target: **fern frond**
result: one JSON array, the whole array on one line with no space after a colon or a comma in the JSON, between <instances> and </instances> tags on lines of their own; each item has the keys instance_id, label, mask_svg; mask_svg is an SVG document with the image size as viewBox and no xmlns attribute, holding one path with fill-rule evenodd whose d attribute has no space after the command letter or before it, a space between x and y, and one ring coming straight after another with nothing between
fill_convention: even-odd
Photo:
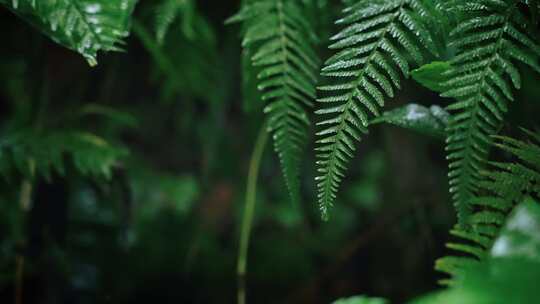
<instances>
[{"instance_id":1,"label":"fern frond","mask_svg":"<svg viewBox=\"0 0 540 304\"><path fill-rule=\"evenodd\" d=\"M443 84L448 89L441 95L458 100L447 108L453 112L448 129L447 146L449 165L450 188L460 224L465 222L472 209L468 202L477 193L482 170L485 166L492 140L490 136L497 133L510 103L513 99L513 88L520 88L521 80L519 71L515 63L520 61L540 73L538 59L540 55L540 46L533 37L522 13L515 8L516 1L511 0L501 1L482 0L473 2L467 1L456 1L456 6L465 17L452 32L452 45L459 49L456 57L451 61L452 67L445 75L450 79Z\"/></svg>"},{"instance_id":2,"label":"fern frond","mask_svg":"<svg viewBox=\"0 0 540 304\"><path fill-rule=\"evenodd\" d=\"M400 71L405 77L409 76L411 60L420 65L423 61L423 49L436 53L436 48L429 32L420 18L427 15L426 8L420 0L380 0L376 1L360 1L344 10L345 16L336 22L346 27L333 37L334 42L329 48L338 50L336 54L327 60L322 72L325 76L338 78L336 84L320 87L320 91L331 93L317 100L322 106L316 113L324 117L317 125L324 127L318 134L317 162L319 175L316 179L318 184L318 199L323 218L327 218L329 209L333 203L340 183L345 174L347 163L353 157L355 149L355 140L360 140L362 134L367 133L370 113L378 117L387 97L393 97L395 90L400 88Z\"/></svg>"},{"instance_id":3,"label":"fern frond","mask_svg":"<svg viewBox=\"0 0 540 304\"><path fill-rule=\"evenodd\" d=\"M92 66L97 64L96 56L98 51L122 51L121 47L124 38L128 36L129 32L130 18L137 0L61 0L47 1L25 0L0 0L0 2L47 34L52 40L80 53Z\"/></svg>"},{"instance_id":4,"label":"fern frond","mask_svg":"<svg viewBox=\"0 0 540 304\"><path fill-rule=\"evenodd\" d=\"M319 64L310 37L314 36L310 25L304 19L302 13L302 7L298 1L268 0L261 0L252 2L244 6L238 14L230 18L227 22L244 22L246 29L242 43L243 47L252 49L252 64L260 69L258 88L262 93L262 100L269 102L264 111L268 116L268 131L273 134L274 148L279 157L285 181L293 201L299 201L299 173L302 151L307 138L307 130L310 125L306 108L312 107L312 102L315 98L315 86Z\"/></svg>"},{"instance_id":5,"label":"fern frond","mask_svg":"<svg viewBox=\"0 0 540 304\"><path fill-rule=\"evenodd\" d=\"M506 137L495 137L497 141L496 146L514 155L520 161L507 163L497 162L490 162L492 170L482 172L482 182L478 184L479 189L488 194L471 198L468 203L472 211L466 222L467 225L456 225L451 232L453 236L457 237L460 241L447 244L447 247L462 254L462 256L449 256L438 259L435 266L436 270L449 274L452 278L462 273L470 266L482 260L493 245L494 240L499 236L500 230L507 216L517 204L521 202L529 195L540 196L540 145L533 143L527 143ZM526 131L532 139L539 135ZM452 279L443 281L452 284Z\"/></svg>"},{"instance_id":6,"label":"fern frond","mask_svg":"<svg viewBox=\"0 0 540 304\"><path fill-rule=\"evenodd\" d=\"M82 131L72 130L52 130L43 135L29 129L13 133L6 137L0 139L0 152L2 156L0 163L0 174L8 179L15 171L29 179L39 176L50 179L53 173L65 176L67 164L72 165L76 171L85 176L110 178L112 174L112 169L122 157L126 156L127 152L124 148L114 145L94 134Z\"/></svg>"}]
</instances>

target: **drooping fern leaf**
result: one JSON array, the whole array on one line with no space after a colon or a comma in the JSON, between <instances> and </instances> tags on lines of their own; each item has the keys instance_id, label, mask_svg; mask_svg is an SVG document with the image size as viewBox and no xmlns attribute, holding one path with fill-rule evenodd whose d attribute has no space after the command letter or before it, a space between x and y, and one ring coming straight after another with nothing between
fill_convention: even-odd
<instances>
[{"instance_id":1,"label":"drooping fern leaf","mask_svg":"<svg viewBox=\"0 0 540 304\"><path fill-rule=\"evenodd\" d=\"M476 194L481 171L484 167L492 141L489 136L497 133L509 103L514 99L512 89L521 87L521 78L515 61L519 61L540 72L539 58L540 54L540 45L530 32L530 25L525 16L516 8L517 0L482 0L473 2L458 0L452 7L458 10L464 17L452 32L452 45L458 49L456 57L451 61L452 67L446 75L450 79L443 84L447 89L441 96L454 98L458 100L447 108L453 113L448 130L447 145L449 168L450 189L457 212L459 223L463 224L473 208L468 203Z\"/></svg>"},{"instance_id":2,"label":"drooping fern leaf","mask_svg":"<svg viewBox=\"0 0 540 304\"><path fill-rule=\"evenodd\" d=\"M98 51L120 51L123 40L129 33L130 18L137 0L50 0L46 1L28 0L0 0L1 3L48 35L54 41L80 53L92 66L97 64L96 56Z\"/></svg>"},{"instance_id":3,"label":"drooping fern leaf","mask_svg":"<svg viewBox=\"0 0 540 304\"><path fill-rule=\"evenodd\" d=\"M393 98L395 88L400 88L400 71L406 78L410 74L409 59L420 65L423 61L423 48L436 53L436 48L429 31L422 22L422 17L428 15L426 6L419 0L379 0L375 1L360 1L344 10L345 16L336 23L347 26L331 39L335 41L329 48L340 50L327 61L322 71L322 75L338 78L337 83L320 87L321 92L332 92L329 96L317 100L323 107L316 112L324 117L317 125L325 127L318 134L318 168L319 174L317 178L319 207L324 218L328 218L328 211L333 202L340 183L345 173L347 162L353 157L355 149L354 141L360 139L362 133L367 133L369 113L378 116L387 96Z\"/></svg>"},{"instance_id":4,"label":"drooping fern leaf","mask_svg":"<svg viewBox=\"0 0 540 304\"><path fill-rule=\"evenodd\" d=\"M260 69L258 88L262 93L262 99L269 102L264 111L268 116L268 131L273 133L274 147L279 157L284 177L293 202L299 200L299 171L303 148L307 137L307 130L310 124L306 108L312 107L312 102L315 98L315 84L317 80L317 71L319 67L318 59L313 49L313 40L314 34L310 24L303 18L301 1L293 0L263 0L247 2L239 13L230 18L227 22L244 22L245 30L242 47L251 49L252 55L252 64Z\"/></svg>"},{"instance_id":5,"label":"drooping fern leaf","mask_svg":"<svg viewBox=\"0 0 540 304\"><path fill-rule=\"evenodd\" d=\"M512 209L529 195L540 197L540 135L526 131L530 136L533 142L527 143L506 137L496 137L498 141L496 146L518 158L519 162L490 162L492 170L482 172L482 181L478 186L486 195L471 198L468 203L472 209L472 215L467 218L467 225L456 225L450 233L463 241L446 244L450 249L461 252L462 256L449 256L438 259L435 268L454 277L464 272L472 265L477 263L485 258L494 241L498 237L501 226ZM442 281L442 283L453 283L452 279Z\"/></svg>"}]
</instances>

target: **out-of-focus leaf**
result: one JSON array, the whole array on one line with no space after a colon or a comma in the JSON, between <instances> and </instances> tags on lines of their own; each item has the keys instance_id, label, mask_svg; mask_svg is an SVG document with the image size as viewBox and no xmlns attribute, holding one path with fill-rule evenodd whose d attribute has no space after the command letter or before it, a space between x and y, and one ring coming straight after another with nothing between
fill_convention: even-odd
<instances>
[{"instance_id":1,"label":"out-of-focus leaf","mask_svg":"<svg viewBox=\"0 0 540 304\"><path fill-rule=\"evenodd\" d=\"M540 206L533 199L529 198L518 206L509 218L492 248L490 258L467 269L463 274L458 276L455 284L447 290L432 294L412 302L410 304L496 304L519 303L540 303L540 295L537 290L540 279Z\"/></svg>"},{"instance_id":2,"label":"out-of-focus leaf","mask_svg":"<svg viewBox=\"0 0 540 304\"><path fill-rule=\"evenodd\" d=\"M164 37L164 47L158 43L149 27L136 18L133 23L133 32L140 40L153 59L155 64L152 68L157 75L163 75L164 79L159 79L159 83L162 88L163 100L170 102L174 96L181 95L200 99L205 101L216 102L222 100L221 87L223 80L220 76L222 66L218 59L218 52L215 33L209 21L202 14L195 14L192 21L195 35L191 40L182 29L174 26L169 29L170 34Z\"/></svg>"},{"instance_id":3,"label":"out-of-focus leaf","mask_svg":"<svg viewBox=\"0 0 540 304\"><path fill-rule=\"evenodd\" d=\"M159 44L163 44L166 35L170 27L180 15L182 22L182 30L185 36L190 39L194 38L195 34L194 24L193 22L195 14L194 3L190 0L164 0L156 7L156 39Z\"/></svg>"},{"instance_id":4,"label":"out-of-focus leaf","mask_svg":"<svg viewBox=\"0 0 540 304\"><path fill-rule=\"evenodd\" d=\"M440 92L445 91L441 84L447 79L443 74L450 68L450 64L447 62L439 61L435 61L428 64L424 65L419 68L412 71L411 74L412 78L422 85L431 90L436 92Z\"/></svg>"},{"instance_id":5,"label":"out-of-focus leaf","mask_svg":"<svg viewBox=\"0 0 540 304\"><path fill-rule=\"evenodd\" d=\"M540 278L540 263L527 259L506 258L494 258L469 269L461 278L456 285L444 291L432 294L410 302L410 304L477 304L540 303L540 295L537 290L537 285Z\"/></svg>"},{"instance_id":6,"label":"out-of-focus leaf","mask_svg":"<svg viewBox=\"0 0 540 304\"><path fill-rule=\"evenodd\" d=\"M79 115L83 116L92 115L96 115L110 120L122 125L132 127L137 127L138 123L136 118L128 113L110 107L97 104L88 104L81 107L79 111Z\"/></svg>"},{"instance_id":7,"label":"out-of-focus leaf","mask_svg":"<svg viewBox=\"0 0 540 304\"><path fill-rule=\"evenodd\" d=\"M47 1L23 0L0 0L0 3L7 7L22 18L35 26L56 42L83 55L91 66L98 64L96 57L98 51L120 51L123 39L129 35L130 18L137 0L69 0Z\"/></svg>"},{"instance_id":8,"label":"out-of-focus leaf","mask_svg":"<svg viewBox=\"0 0 540 304\"><path fill-rule=\"evenodd\" d=\"M38 175L50 179L54 172L65 176L67 164L72 164L77 171L84 176L103 177L108 179L112 177L112 170L119 160L127 156L128 152L124 147L114 144L95 134L84 131L72 130L54 130L44 133L37 133L31 129L25 129L0 138L0 149L4 155L0 160L0 171L7 180L16 171L30 179ZM66 159L72 160L66 163Z\"/></svg>"},{"instance_id":9,"label":"out-of-focus leaf","mask_svg":"<svg viewBox=\"0 0 540 304\"><path fill-rule=\"evenodd\" d=\"M363 296L354 296L352 297L339 299L331 303L334 304L387 304L388 302L387 300L380 298L370 298Z\"/></svg>"},{"instance_id":10,"label":"out-of-focus leaf","mask_svg":"<svg viewBox=\"0 0 540 304\"><path fill-rule=\"evenodd\" d=\"M177 215L187 215L191 209L193 204L200 194L200 186L197 180L192 176L178 176L159 171L145 165L142 160L134 159L130 167L130 172L132 187L134 190L134 201L141 204L139 215L144 218L151 218L163 210L167 210Z\"/></svg>"},{"instance_id":11,"label":"out-of-focus leaf","mask_svg":"<svg viewBox=\"0 0 540 304\"><path fill-rule=\"evenodd\" d=\"M380 123L387 123L436 137L441 139L445 137L445 129L448 123L449 115L444 109L436 105L434 105L429 108L413 103L384 113L383 115L371 121L373 124Z\"/></svg>"},{"instance_id":12,"label":"out-of-focus leaf","mask_svg":"<svg viewBox=\"0 0 540 304\"><path fill-rule=\"evenodd\" d=\"M494 244L491 251L492 257L520 257L532 259L540 262L540 206L530 198L519 206L515 210L508 220Z\"/></svg>"}]
</instances>

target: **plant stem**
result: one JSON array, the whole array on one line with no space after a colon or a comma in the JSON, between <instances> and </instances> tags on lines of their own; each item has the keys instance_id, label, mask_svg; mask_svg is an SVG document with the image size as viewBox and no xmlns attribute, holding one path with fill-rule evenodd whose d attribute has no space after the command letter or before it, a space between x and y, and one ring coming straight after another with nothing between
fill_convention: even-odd
<instances>
[{"instance_id":1,"label":"plant stem","mask_svg":"<svg viewBox=\"0 0 540 304\"><path fill-rule=\"evenodd\" d=\"M16 264L15 285L15 304L22 304L23 285L24 271L24 256L19 254L16 257Z\"/></svg>"},{"instance_id":2,"label":"plant stem","mask_svg":"<svg viewBox=\"0 0 540 304\"><path fill-rule=\"evenodd\" d=\"M256 199L256 189L259 169L261 160L268 137L268 133L266 129L266 124L263 124L259 132L251 158L250 163L247 181L245 203L242 221L240 239L240 243L237 264L238 292L237 296L238 304L246 304L246 274L248 250Z\"/></svg>"},{"instance_id":3,"label":"plant stem","mask_svg":"<svg viewBox=\"0 0 540 304\"><path fill-rule=\"evenodd\" d=\"M15 264L16 268L15 273L15 304L22 304L24 273L25 255L21 252L24 252L25 243L24 237L19 240L20 252L16 254L15 260ZM31 207L32 183L27 179L22 181L19 199L19 204L22 214L22 223L25 223L26 218L29 211Z\"/></svg>"}]
</instances>

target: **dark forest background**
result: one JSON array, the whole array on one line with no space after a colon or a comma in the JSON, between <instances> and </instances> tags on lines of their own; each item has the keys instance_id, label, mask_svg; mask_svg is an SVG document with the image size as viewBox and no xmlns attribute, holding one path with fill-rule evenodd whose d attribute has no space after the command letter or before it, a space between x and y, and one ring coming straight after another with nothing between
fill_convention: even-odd
<instances>
[{"instance_id":1,"label":"dark forest background","mask_svg":"<svg viewBox=\"0 0 540 304\"><path fill-rule=\"evenodd\" d=\"M108 180L86 178L75 172L38 179L31 193L32 209L26 213L19 208L20 184L7 180L0 181L0 303L13 303L19 258L24 257L23 297L25 303L233 303L236 296L236 255L249 161L263 118L262 103L257 100L253 82L241 74L242 65L238 26L225 26L223 22L238 10L238 1L197 1L197 35L190 36L180 22L171 28L162 47L152 42L152 2L140 1L135 12L135 23L124 53L101 53L98 66L92 68L76 53L59 46L8 11L0 8L0 130L3 134L16 119L64 128L76 127L91 130L121 145L127 153ZM434 289L441 276L433 270L433 261L446 253L444 246L456 217L448 198L444 142L393 127L376 125L361 143L329 222L321 221L315 198L313 139L304 156L302 180L302 204L294 207L289 201L275 152L267 145L261 166L247 277L248 303L328 303L337 298L358 294L383 295L397 303ZM539 96L538 76L527 76L517 98L523 107L514 107L507 121L536 121L539 104L532 96ZM440 104L440 97L408 79L399 95L391 101L390 108L413 102L425 105ZM112 119L78 113L82 107L107 110ZM327 32L321 32L321 54L325 54ZM331 21L320 15L320 23Z\"/></svg>"}]
</instances>

